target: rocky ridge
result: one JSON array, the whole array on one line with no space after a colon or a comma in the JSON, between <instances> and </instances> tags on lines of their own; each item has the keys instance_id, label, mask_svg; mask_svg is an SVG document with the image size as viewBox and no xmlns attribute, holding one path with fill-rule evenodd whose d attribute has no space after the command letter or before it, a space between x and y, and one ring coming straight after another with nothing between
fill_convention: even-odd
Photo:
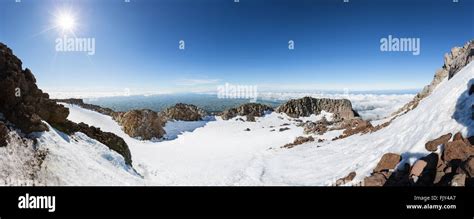
<instances>
[{"instance_id":1,"label":"rocky ridge","mask_svg":"<svg viewBox=\"0 0 474 219\"><path fill-rule=\"evenodd\" d=\"M82 132L91 138L95 139L123 156L128 164L132 164L131 156L128 147L123 139L112 133L104 132L97 128L85 125L79 125L68 120L69 110L63 106L50 99L48 94L43 92L37 87L35 78L32 72L27 68L23 70L22 63L5 44L0 43L0 86L3 90L0 94L0 111L3 120L9 123L0 122L0 144L10 141L7 135L9 128L13 130L19 129L19 132L27 134L34 132L41 132L49 130L48 126L42 122L45 121L53 127L71 134L78 131ZM28 135L33 138L35 135Z\"/></svg>"}]
</instances>

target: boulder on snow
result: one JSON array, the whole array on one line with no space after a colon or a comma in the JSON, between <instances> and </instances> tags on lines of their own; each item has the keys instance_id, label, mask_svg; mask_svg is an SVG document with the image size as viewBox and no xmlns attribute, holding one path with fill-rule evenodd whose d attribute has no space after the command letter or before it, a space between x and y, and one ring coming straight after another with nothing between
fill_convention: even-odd
<instances>
[{"instance_id":1,"label":"boulder on snow","mask_svg":"<svg viewBox=\"0 0 474 219\"><path fill-rule=\"evenodd\" d=\"M203 119L207 114L204 110L196 106L191 104L178 103L173 106L168 108L167 108L159 113L159 116L165 120L166 121L172 120L191 121L199 121Z\"/></svg>"},{"instance_id":2,"label":"boulder on snow","mask_svg":"<svg viewBox=\"0 0 474 219\"><path fill-rule=\"evenodd\" d=\"M140 138L144 140L150 140L154 138L158 139L162 137L166 133L162 126L162 120L156 112L146 109L141 110L132 110L128 112L124 113L120 113L116 116L115 120L122 126L125 133L134 138Z\"/></svg>"},{"instance_id":3,"label":"boulder on snow","mask_svg":"<svg viewBox=\"0 0 474 219\"><path fill-rule=\"evenodd\" d=\"M425 144L425 148L429 151L433 152L436 151L439 145L445 144L451 139L452 135L453 134L450 133L443 135L433 140L429 141Z\"/></svg>"},{"instance_id":4,"label":"boulder on snow","mask_svg":"<svg viewBox=\"0 0 474 219\"><path fill-rule=\"evenodd\" d=\"M8 134L9 130L8 129L4 123L0 121L0 147L2 147L7 146L7 142Z\"/></svg>"},{"instance_id":5,"label":"boulder on snow","mask_svg":"<svg viewBox=\"0 0 474 219\"><path fill-rule=\"evenodd\" d=\"M320 99L309 97L304 97L300 99L293 99L279 106L276 111L280 113L284 113L291 117L295 118L302 117L307 117L313 114L317 115L324 111L335 114L332 116L336 121L341 120L349 120L359 115L352 109L352 105L350 101L346 99L330 99L324 98Z\"/></svg>"},{"instance_id":6,"label":"boulder on snow","mask_svg":"<svg viewBox=\"0 0 474 219\"><path fill-rule=\"evenodd\" d=\"M463 161L470 157L470 156L474 155L474 147L467 146L465 142L461 140L457 140L457 141L448 142L445 146L443 154L443 158L445 162L449 162L453 160L458 160Z\"/></svg>"},{"instance_id":7,"label":"boulder on snow","mask_svg":"<svg viewBox=\"0 0 474 219\"><path fill-rule=\"evenodd\" d=\"M374 173L370 176L364 178L363 182L363 186L368 186L375 187L384 186L384 185L389 177L387 177L386 173L381 173L378 172Z\"/></svg>"},{"instance_id":8,"label":"boulder on snow","mask_svg":"<svg viewBox=\"0 0 474 219\"><path fill-rule=\"evenodd\" d=\"M410 176L414 176L419 177L422 173L427 164L427 162L423 160L417 160L414 164L410 172Z\"/></svg>"},{"instance_id":9,"label":"boulder on snow","mask_svg":"<svg viewBox=\"0 0 474 219\"><path fill-rule=\"evenodd\" d=\"M380 172L384 170L390 170L395 169L395 168L401 160L401 156L399 154L391 153L387 153L383 155L373 172Z\"/></svg>"},{"instance_id":10,"label":"boulder on snow","mask_svg":"<svg viewBox=\"0 0 474 219\"><path fill-rule=\"evenodd\" d=\"M351 172L346 176L341 178L336 181L336 186L338 186L346 184L350 182L355 178L356 174L356 172Z\"/></svg>"}]
</instances>

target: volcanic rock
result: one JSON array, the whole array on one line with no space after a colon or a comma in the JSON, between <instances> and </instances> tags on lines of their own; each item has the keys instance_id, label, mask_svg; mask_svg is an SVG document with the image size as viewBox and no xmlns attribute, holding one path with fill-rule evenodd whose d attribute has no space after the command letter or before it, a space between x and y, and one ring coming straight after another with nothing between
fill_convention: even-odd
<instances>
[{"instance_id":1,"label":"volcanic rock","mask_svg":"<svg viewBox=\"0 0 474 219\"><path fill-rule=\"evenodd\" d=\"M336 186L338 186L346 184L350 182L355 178L356 174L356 172L351 172L346 176L341 178L336 181Z\"/></svg>"},{"instance_id":2,"label":"volcanic rock","mask_svg":"<svg viewBox=\"0 0 474 219\"><path fill-rule=\"evenodd\" d=\"M382 156L382 157L374 170L374 172L380 172L384 170L390 170L394 169L401 160L401 156L397 154L393 153L387 153Z\"/></svg>"},{"instance_id":3,"label":"volcanic rock","mask_svg":"<svg viewBox=\"0 0 474 219\"><path fill-rule=\"evenodd\" d=\"M8 129L4 123L0 121L0 147L2 147L7 146L7 142L8 134L9 130Z\"/></svg>"},{"instance_id":4,"label":"volcanic rock","mask_svg":"<svg viewBox=\"0 0 474 219\"><path fill-rule=\"evenodd\" d=\"M125 113L120 113L116 116L115 120L121 125L125 133L127 133L130 137L143 139L144 140L150 140L154 138L158 139L162 137L165 133L165 132L162 126L162 120L155 111L144 109L142 110L132 110Z\"/></svg>"},{"instance_id":5,"label":"volcanic rock","mask_svg":"<svg viewBox=\"0 0 474 219\"><path fill-rule=\"evenodd\" d=\"M231 119L232 118L236 116L247 116L247 121L255 121L255 117L259 117L263 116L266 112L273 111L273 110L274 109L269 106L263 104L255 103L247 103L235 108L228 109L224 111L221 113L221 117L225 120Z\"/></svg>"},{"instance_id":6,"label":"volcanic rock","mask_svg":"<svg viewBox=\"0 0 474 219\"><path fill-rule=\"evenodd\" d=\"M436 151L439 145L445 144L451 139L452 135L453 134L450 133L443 135L439 137L436 139L430 141L425 144L425 148L429 151Z\"/></svg>"},{"instance_id":7,"label":"volcanic rock","mask_svg":"<svg viewBox=\"0 0 474 219\"><path fill-rule=\"evenodd\" d=\"M317 115L324 111L334 114L333 119L337 121L340 120L346 120L351 119L359 115L352 109L352 105L350 101L346 99L328 99L324 98L320 99L309 97L305 97L300 99L293 99L279 106L276 111L280 113L284 113L291 117L295 118L302 117L307 117L313 114Z\"/></svg>"},{"instance_id":8,"label":"volcanic rock","mask_svg":"<svg viewBox=\"0 0 474 219\"><path fill-rule=\"evenodd\" d=\"M461 140L457 140L457 141L448 142L445 146L443 154L443 158L445 162L449 162L456 159L461 161L465 160L471 156L472 155L474 155L474 147L467 146L465 142Z\"/></svg>"},{"instance_id":9,"label":"volcanic rock","mask_svg":"<svg viewBox=\"0 0 474 219\"><path fill-rule=\"evenodd\" d=\"M22 69L22 63L5 44L0 43L0 88L3 90L0 93L0 110L8 121L14 124L23 132L28 133L39 131L44 131L48 130L47 126L41 122L44 120L52 124L61 123L65 121L69 113L68 109L60 105L49 99L49 95L43 92L37 87L35 77L29 69Z\"/></svg>"},{"instance_id":10,"label":"volcanic rock","mask_svg":"<svg viewBox=\"0 0 474 219\"><path fill-rule=\"evenodd\" d=\"M166 109L159 113L159 116L163 118L163 119L167 121L171 120L192 121L199 121L203 119L207 114L204 110L194 105L181 103L177 103L177 104L173 106Z\"/></svg>"},{"instance_id":11,"label":"volcanic rock","mask_svg":"<svg viewBox=\"0 0 474 219\"><path fill-rule=\"evenodd\" d=\"M296 138L292 143L286 144L281 148L292 148L297 145L299 145L305 143L314 141L314 138L311 136L308 137L300 136Z\"/></svg>"},{"instance_id":12,"label":"volcanic rock","mask_svg":"<svg viewBox=\"0 0 474 219\"><path fill-rule=\"evenodd\" d=\"M83 133L89 137L94 139L109 147L111 149L115 151L123 156L126 163L130 165L132 164L131 154L128 146L123 139L110 132L103 132L98 128L82 123L77 124L68 120L67 119L64 123L58 124L57 129L61 131L70 135L76 132L80 132Z\"/></svg>"}]
</instances>

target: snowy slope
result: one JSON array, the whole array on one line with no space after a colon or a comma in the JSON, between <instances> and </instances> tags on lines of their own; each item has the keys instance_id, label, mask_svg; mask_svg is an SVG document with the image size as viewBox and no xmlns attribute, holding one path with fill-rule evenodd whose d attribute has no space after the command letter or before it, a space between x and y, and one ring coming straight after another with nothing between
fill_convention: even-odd
<instances>
[{"instance_id":1,"label":"snowy slope","mask_svg":"<svg viewBox=\"0 0 474 219\"><path fill-rule=\"evenodd\" d=\"M248 170L249 177L242 184L260 184L309 185L329 185L339 178L343 177L353 170L357 172L355 183L370 174L383 154L393 152L401 154L404 162L412 162L416 159L429 153L424 147L426 142L449 132L454 133L460 131L465 135L472 135L474 124L470 117L473 100L467 95L468 85L473 84L474 72L474 63L470 63L449 81L447 79L440 84L431 95L420 102L417 108L394 120L391 125L377 132L371 134L354 136L328 143L319 148L315 148L315 143L310 143L302 147L297 147L290 151L281 150L268 152Z\"/></svg>"},{"instance_id":2,"label":"snowy slope","mask_svg":"<svg viewBox=\"0 0 474 219\"><path fill-rule=\"evenodd\" d=\"M65 185L69 186L80 185L144 185L144 181L142 177L135 172L130 166L126 165L123 157L119 154L93 139L90 138L82 133L76 133L70 136L57 131L49 126L51 131L35 133L38 142L36 150L33 147L33 143L28 141L26 143L14 132L10 132L11 140L7 147L0 147L0 176L4 181L0 181L0 185L11 185L15 186L19 185L23 186L28 185ZM37 155L39 151L46 152L44 160L40 162Z\"/></svg>"},{"instance_id":3,"label":"snowy slope","mask_svg":"<svg viewBox=\"0 0 474 219\"><path fill-rule=\"evenodd\" d=\"M128 137L111 117L70 105L65 105L71 110L68 119L77 122L83 122L116 134L125 139L130 148L135 167L145 179L147 185L331 185L337 179L346 175L353 170L357 172L355 183L371 172L382 155L388 152L400 153L406 162L428 154L424 147L425 142L447 133L461 131L465 134L473 132L466 127L473 127L470 110L472 102L465 93L474 76L473 64L471 63L450 80L443 81L430 96L421 101L417 108L394 120L391 125L377 132L364 135L355 135L344 139L319 143L313 142L297 146L291 149L279 147L293 141L295 137L303 135L303 128L295 126L296 122L284 115L273 113L257 119L255 123L232 120L224 121L218 118L214 121L167 123L166 131L173 134L170 139L158 142L142 141ZM340 134L340 131L335 131L316 138L330 139ZM278 132L284 123L290 123L290 130ZM180 134L180 129L186 130ZM243 130L250 127L250 131Z\"/></svg>"}]
</instances>

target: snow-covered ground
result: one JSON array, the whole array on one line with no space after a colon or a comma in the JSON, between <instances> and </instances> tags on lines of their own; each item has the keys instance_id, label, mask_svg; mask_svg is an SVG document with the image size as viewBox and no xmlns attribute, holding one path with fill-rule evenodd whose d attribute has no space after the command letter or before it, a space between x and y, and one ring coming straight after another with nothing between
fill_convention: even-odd
<instances>
[{"instance_id":1,"label":"snow-covered ground","mask_svg":"<svg viewBox=\"0 0 474 219\"><path fill-rule=\"evenodd\" d=\"M443 81L431 95L421 101L417 108L397 118L387 127L374 133L353 136L335 141L329 140L339 135L342 131L332 131L320 136L314 136L316 141L298 145L290 149L280 147L303 135L303 128L297 126L297 121L284 115L276 113L268 114L254 122L239 121L240 117L226 121L218 117L197 122L169 121L164 129L168 132L167 139L158 141L143 141L128 137L111 117L73 105L65 104L70 110L69 119L75 122L83 122L100 128L104 131L112 132L123 138L130 147L134 170L126 165L122 157L102 144L80 133L68 136L53 129L47 132L37 133L40 151L48 151L41 170L27 169L38 161L29 159L38 153L31 149L32 142L14 142L10 144L24 144L28 147L0 147L0 175L4 179L28 180L32 173L37 178L34 184L59 185L330 185L353 170L358 174L353 182L359 181L371 172L383 154L393 152L401 154L405 162L411 162L428 153L424 147L425 142L447 133L460 131L464 134L474 135L474 124L471 118L471 107L473 100L467 94L468 86L474 83L474 66L472 62L450 80ZM326 114L299 119L314 121L332 115ZM7 184L32 184L28 183L3 182ZM290 129L282 131L278 130L286 127ZM327 139L321 143L317 139Z\"/></svg>"},{"instance_id":2,"label":"snow-covered ground","mask_svg":"<svg viewBox=\"0 0 474 219\"><path fill-rule=\"evenodd\" d=\"M220 119L202 122L202 127L194 127L192 132L187 132L177 135L175 139L157 142L141 141L128 137L110 117L69 105L70 111L69 119L76 122L83 122L117 134L125 139L132 153L132 158L137 169L145 178L147 184L160 185L330 185L337 179L355 170L357 174L355 181L360 180L371 172L382 155L388 152L400 153L405 161L411 162L428 153L424 147L425 142L447 133L461 131L465 134L474 125L470 119L470 105L472 101L467 97L466 90L474 75L472 62L450 80L444 80L430 96L421 101L417 108L394 120L391 125L377 132L364 135L357 135L336 141L312 142L297 146L291 149L279 148L285 144L291 142L298 136L303 135L303 131L292 119L280 114L273 113L257 119L256 123L233 120L225 121ZM341 133L330 132L321 137L329 139ZM281 132L277 131L285 123L289 123L289 130ZM164 128L175 133L177 128L173 123ZM247 127L251 131L244 131Z\"/></svg>"}]
</instances>

